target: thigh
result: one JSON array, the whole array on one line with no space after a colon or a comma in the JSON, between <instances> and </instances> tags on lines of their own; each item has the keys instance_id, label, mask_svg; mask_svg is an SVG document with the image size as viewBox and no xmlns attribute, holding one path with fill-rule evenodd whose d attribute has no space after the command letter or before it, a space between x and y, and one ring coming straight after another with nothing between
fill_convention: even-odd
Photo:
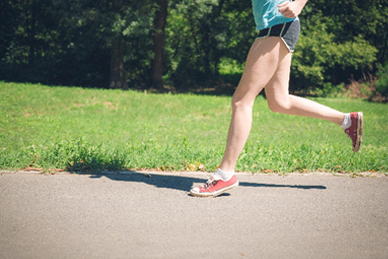
<instances>
[{"instance_id":1,"label":"thigh","mask_svg":"<svg viewBox=\"0 0 388 259\"><path fill-rule=\"evenodd\" d=\"M287 53L281 61L280 61L277 69L273 76L267 84L265 88L266 96L270 107L273 102L286 102L289 95L289 87L290 73L291 61L292 53Z\"/></svg>"},{"instance_id":2,"label":"thigh","mask_svg":"<svg viewBox=\"0 0 388 259\"><path fill-rule=\"evenodd\" d=\"M257 39L253 44L249 52L243 74L238 86L233 96L234 101L237 102L241 101L245 103L253 103L255 98L267 84L271 81L278 69L280 63L288 53L288 50L285 46L280 37L268 37L261 39Z\"/></svg>"}]
</instances>

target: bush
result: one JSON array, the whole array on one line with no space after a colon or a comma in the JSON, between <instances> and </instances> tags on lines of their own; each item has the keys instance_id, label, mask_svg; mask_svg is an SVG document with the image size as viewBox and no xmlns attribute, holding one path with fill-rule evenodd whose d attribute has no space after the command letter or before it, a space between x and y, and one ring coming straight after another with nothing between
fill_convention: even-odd
<instances>
[{"instance_id":1,"label":"bush","mask_svg":"<svg viewBox=\"0 0 388 259\"><path fill-rule=\"evenodd\" d=\"M317 14L309 20L303 21L301 34L293 57L290 87L290 91L311 88L315 88L324 89L329 81L333 85L338 85L347 81L356 72L368 70L376 60L377 49L360 36L351 38L344 42L337 42L334 34L329 32L330 23L323 17L319 14Z\"/></svg>"},{"instance_id":2,"label":"bush","mask_svg":"<svg viewBox=\"0 0 388 259\"><path fill-rule=\"evenodd\" d=\"M379 70L376 75L377 75L378 79L375 83L376 88L376 92L381 94L383 96L388 97L388 64L387 64L384 66L383 67L380 63L378 67Z\"/></svg>"}]
</instances>

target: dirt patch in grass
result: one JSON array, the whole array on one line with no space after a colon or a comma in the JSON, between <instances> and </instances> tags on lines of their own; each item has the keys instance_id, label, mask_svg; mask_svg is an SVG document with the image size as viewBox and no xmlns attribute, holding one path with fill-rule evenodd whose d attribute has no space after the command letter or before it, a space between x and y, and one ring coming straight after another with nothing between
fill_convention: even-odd
<instances>
[{"instance_id":1,"label":"dirt patch in grass","mask_svg":"<svg viewBox=\"0 0 388 259\"><path fill-rule=\"evenodd\" d=\"M349 84L345 86L346 95L347 95L352 98L357 98L366 99L373 102L386 103L388 102L388 97L382 96L380 93L376 92L376 88L374 82L377 79L370 76L368 77L370 78L365 78L359 81L351 80Z\"/></svg>"}]
</instances>

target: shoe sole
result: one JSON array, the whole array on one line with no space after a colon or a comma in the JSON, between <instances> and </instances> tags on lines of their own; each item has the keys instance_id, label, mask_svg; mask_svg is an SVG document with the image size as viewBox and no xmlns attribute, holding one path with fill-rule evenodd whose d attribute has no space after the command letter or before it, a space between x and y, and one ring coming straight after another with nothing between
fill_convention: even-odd
<instances>
[{"instance_id":1,"label":"shoe sole","mask_svg":"<svg viewBox=\"0 0 388 259\"><path fill-rule=\"evenodd\" d=\"M211 193L199 193L191 191L190 192L191 195L197 197L216 197L224 193L237 187L238 187L239 183L239 181L238 181L232 185L226 187L215 192Z\"/></svg>"},{"instance_id":2,"label":"shoe sole","mask_svg":"<svg viewBox=\"0 0 388 259\"><path fill-rule=\"evenodd\" d=\"M360 148L362 143L363 133L363 114L362 112L358 112L357 127L357 138L355 146L353 149L354 152L358 152Z\"/></svg>"}]
</instances>

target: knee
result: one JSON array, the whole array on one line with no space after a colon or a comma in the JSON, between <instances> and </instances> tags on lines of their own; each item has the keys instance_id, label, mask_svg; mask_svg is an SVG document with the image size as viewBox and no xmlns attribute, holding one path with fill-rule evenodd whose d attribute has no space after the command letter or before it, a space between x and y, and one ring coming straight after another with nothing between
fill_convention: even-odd
<instances>
[{"instance_id":1,"label":"knee","mask_svg":"<svg viewBox=\"0 0 388 259\"><path fill-rule=\"evenodd\" d=\"M231 102L232 110L234 111L242 109L251 109L253 108L254 100L248 100L239 98L235 96L234 95Z\"/></svg>"},{"instance_id":2,"label":"knee","mask_svg":"<svg viewBox=\"0 0 388 259\"><path fill-rule=\"evenodd\" d=\"M268 100L268 104L269 108L272 112L279 113L288 113L286 112L291 109L290 104L288 100Z\"/></svg>"}]
</instances>

